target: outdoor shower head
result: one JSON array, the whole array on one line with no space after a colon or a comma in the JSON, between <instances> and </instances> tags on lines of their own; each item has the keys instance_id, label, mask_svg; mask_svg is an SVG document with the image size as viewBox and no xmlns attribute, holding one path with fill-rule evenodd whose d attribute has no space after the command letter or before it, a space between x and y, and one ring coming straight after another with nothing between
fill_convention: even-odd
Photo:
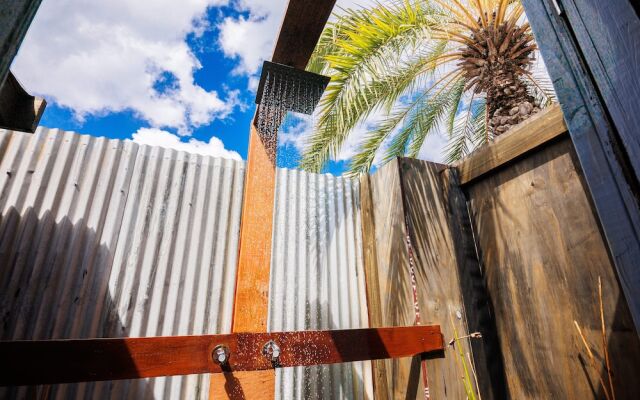
<instances>
[{"instance_id":1,"label":"outdoor shower head","mask_svg":"<svg viewBox=\"0 0 640 400\"><path fill-rule=\"evenodd\" d=\"M330 80L329 77L298 69L286 65L265 61L262 70L256 98L256 104L266 104L270 106L281 108L287 111L291 111L306 114L312 114L324 91Z\"/></svg>"},{"instance_id":2,"label":"outdoor shower head","mask_svg":"<svg viewBox=\"0 0 640 400\"><path fill-rule=\"evenodd\" d=\"M330 80L328 77L276 63L264 61L256 99L258 106L255 124L259 135L268 151L273 162L275 162L275 150L277 146L277 132L287 112L290 111L307 114L312 114Z\"/></svg>"}]
</instances>

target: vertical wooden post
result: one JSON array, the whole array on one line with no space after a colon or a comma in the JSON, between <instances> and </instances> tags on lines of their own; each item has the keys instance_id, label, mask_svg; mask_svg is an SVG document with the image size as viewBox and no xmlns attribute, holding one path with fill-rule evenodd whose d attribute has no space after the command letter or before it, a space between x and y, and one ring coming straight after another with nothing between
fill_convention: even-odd
<instances>
[{"instance_id":1,"label":"vertical wooden post","mask_svg":"<svg viewBox=\"0 0 640 400\"><path fill-rule=\"evenodd\" d=\"M365 278L367 299L369 323L369 327L382 327L382 307L380 299L380 290L376 246L374 210L371 188L370 176L365 174L360 177L360 196L363 246L363 257ZM375 400L384 400L389 399L389 390L387 382L387 372L385 360L373 360L372 364L374 391Z\"/></svg>"},{"instance_id":2,"label":"vertical wooden post","mask_svg":"<svg viewBox=\"0 0 640 400\"><path fill-rule=\"evenodd\" d=\"M0 0L0 87L2 86L9 72L9 68L19 48L41 2L41 0Z\"/></svg>"},{"instance_id":3,"label":"vertical wooden post","mask_svg":"<svg viewBox=\"0 0 640 400\"><path fill-rule=\"evenodd\" d=\"M240 239L240 247L232 331L237 332L265 332L267 327L273 214L275 190L275 164L269 157L270 153L261 140L256 129L252 124L251 129L245 183ZM278 38L273 53L272 61L300 69L305 68L332 10L336 0L317 0L313 1L289 0ZM210 399L273 399L275 394L275 371L239 373L212 376L210 390Z\"/></svg>"},{"instance_id":4,"label":"vertical wooden post","mask_svg":"<svg viewBox=\"0 0 640 400\"><path fill-rule=\"evenodd\" d=\"M275 166L258 134L257 130L252 123L251 127L247 165L245 176L245 186L241 224L239 257L236 281L235 299L232 328L232 332L266 332L267 328L273 213L275 188ZM272 370L211 375L210 399L273 399L275 392L275 372Z\"/></svg>"}]
</instances>

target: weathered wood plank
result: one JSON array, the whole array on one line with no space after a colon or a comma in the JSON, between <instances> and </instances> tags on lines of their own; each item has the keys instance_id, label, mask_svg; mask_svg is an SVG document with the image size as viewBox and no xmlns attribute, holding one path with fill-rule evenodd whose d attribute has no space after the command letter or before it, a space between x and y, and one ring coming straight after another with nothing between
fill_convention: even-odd
<instances>
[{"instance_id":1,"label":"weathered wood plank","mask_svg":"<svg viewBox=\"0 0 640 400\"><path fill-rule=\"evenodd\" d=\"M291 66L300 69L305 69L308 62L335 4L335 0L320 0L308 1L290 0L282 24L276 45L273 54L272 61L277 63Z\"/></svg>"},{"instance_id":2,"label":"weathered wood plank","mask_svg":"<svg viewBox=\"0 0 640 400\"><path fill-rule=\"evenodd\" d=\"M442 352L445 347L439 326L410 326L406 327L263 333L241 333L214 335L154 337L0 342L0 385L25 385L125 379L193 374L207 372L217 373L237 371L254 371L297 366L306 366L410 356L426 353ZM275 363L263 354L263 346L271 340L279 346L279 357ZM217 345L227 346L228 358L224 365L217 364L212 356Z\"/></svg>"},{"instance_id":3,"label":"weathered wood plank","mask_svg":"<svg viewBox=\"0 0 640 400\"><path fill-rule=\"evenodd\" d=\"M275 151L266 147L260 139L256 129L252 123L251 128L246 175L246 185L242 216L242 222L234 314L233 331L263 332L267 327L273 212L275 193L275 159L270 159L270 155L275 158ZM285 14L272 57L273 62L287 65L300 69L305 68L334 6L336 0L322 0L311 2L296 0L290 0ZM214 398L245 399L272 399L275 395L275 373L263 373L219 377L215 376L211 378L210 395ZM250 388L256 385L256 379L264 387L256 392L249 392ZM224 395L219 395L220 387L225 388Z\"/></svg>"},{"instance_id":4,"label":"weathered wood plank","mask_svg":"<svg viewBox=\"0 0 640 400\"><path fill-rule=\"evenodd\" d=\"M0 88L8 75L11 64L19 48L41 2L41 0L0 0Z\"/></svg>"},{"instance_id":5,"label":"weathered wood plank","mask_svg":"<svg viewBox=\"0 0 640 400\"><path fill-rule=\"evenodd\" d=\"M47 104L43 98L35 97L30 95L25 91L10 71L4 83L0 88L0 127L8 129L24 131L34 133Z\"/></svg>"},{"instance_id":6,"label":"weathered wood plank","mask_svg":"<svg viewBox=\"0 0 640 400\"><path fill-rule=\"evenodd\" d=\"M232 332L265 332L267 325L272 232L275 179L275 167L269 158L269 154L265 149L255 127L252 124L251 129L245 179L244 203L242 212L239 256Z\"/></svg>"},{"instance_id":7,"label":"weathered wood plank","mask_svg":"<svg viewBox=\"0 0 640 400\"><path fill-rule=\"evenodd\" d=\"M272 234L273 224L273 210L275 194L275 167L270 158L269 153L261 141L256 128L251 124L245 180L244 198L241 221L240 245L236 284L232 332L266 332L267 326ZM237 397L242 393L247 394L237 388L250 387L255 384L250 373L236 376L211 376L210 395L224 387L226 396L214 398L238 399L252 397ZM275 374L270 371L259 374L260 380L268 380L269 384L264 387L261 399L273 398L275 391ZM229 381L236 382L233 390L226 390ZM270 373L271 379L267 379Z\"/></svg>"},{"instance_id":8,"label":"weathered wood plank","mask_svg":"<svg viewBox=\"0 0 640 400\"><path fill-rule=\"evenodd\" d=\"M363 260L365 277L367 300L367 305L370 327L382 327L382 306L380 300L380 291L377 258L375 231L374 206L372 196L370 179L369 175L362 175L360 178L360 195L362 230L363 252ZM372 361L372 368L375 399L382 400L388 399L388 391L386 366L384 361Z\"/></svg>"},{"instance_id":9,"label":"weathered wood plank","mask_svg":"<svg viewBox=\"0 0 640 400\"><path fill-rule=\"evenodd\" d=\"M447 207L449 227L454 245L458 276L465 309L465 315L469 332L479 332L483 335L481 340L471 340L471 346L474 363L478 370L478 382L483 399L491 398L502 399L507 397L502 357L489 295L486 288L483 270L468 210L466 197L461 187L456 168L448 168L442 172L443 195L447 202Z\"/></svg>"},{"instance_id":10,"label":"weathered wood plank","mask_svg":"<svg viewBox=\"0 0 640 400\"><path fill-rule=\"evenodd\" d=\"M378 272L381 319L380 323L384 326L393 326L412 325L415 321L415 314L408 258L405 242L406 234L398 169L399 165L398 160L393 160L377 171L370 177L372 201L375 206L373 211ZM414 398L424 390L420 377L420 359L406 359L385 360L387 399L403 399ZM383 395L380 390L376 390L376 395Z\"/></svg>"},{"instance_id":11,"label":"weathered wood plank","mask_svg":"<svg viewBox=\"0 0 640 400\"><path fill-rule=\"evenodd\" d=\"M477 393L480 389L483 400L504 397L500 354L495 352L497 346L495 338L492 334L494 330L482 284L482 280L463 194L448 172L446 166L418 160L404 158L399 160L405 211L408 217L408 228L413 250L418 300L421 320L425 324L439 324L447 341L454 339L456 334L460 338L477 331L484 335L482 339L460 339L455 348L448 347L445 358L428 360L426 364L428 374L430 395L436 399L459 399L468 398L463 380L465 363L469 374L466 382ZM481 387L477 389L473 371L477 370L478 382Z\"/></svg>"},{"instance_id":12,"label":"weathered wood plank","mask_svg":"<svg viewBox=\"0 0 640 400\"><path fill-rule=\"evenodd\" d=\"M491 297L504 363L509 397L521 399L556 398L578 399L605 398L596 374L604 374L603 353L600 325L597 282L602 277L604 292L604 314L617 398L640 398L640 381L636 378L640 366L640 343L626 302L621 290L586 189L571 141L565 138L519 160L506 169L502 169L468 186L471 214L477 233L488 289ZM582 343L573 324L574 319L580 324L596 356L598 372L590 366Z\"/></svg>"},{"instance_id":13,"label":"weathered wood plank","mask_svg":"<svg viewBox=\"0 0 640 400\"><path fill-rule=\"evenodd\" d=\"M640 189L637 173L633 173L626 151L620 147L620 139L610 121L603 101L590 74L584 70L591 65L583 56L584 52L576 47L575 34L563 16L558 16L552 0L522 0L546 65L553 81L556 93L563 110L574 146L601 225L636 327L636 331L640 332L640 269L637 264L640 257L640 212L638 196Z\"/></svg>"},{"instance_id":14,"label":"weathered wood plank","mask_svg":"<svg viewBox=\"0 0 640 400\"><path fill-rule=\"evenodd\" d=\"M567 132L561 109L558 105L552 105L538 114L518 125L505 134L498 137L494 142L490 143L479 149L456 165L458 169L461 183L465 184L511 161Z\"/></svg>"},{"instance_id":15,"label":"weathered wood plank","mask_svg":"<svg viewBox=\"0 0 640 400\"><path fill-rule=\"evenodd\" d=\"M603 102L616 128L627 159L635 172L636 179L640 179L640 136L637 131L640 124L640 49L640 17L634 9L634 2L627 0L610 0L606 2L595 0L563 0L563 10L583 54Z\"/></svg>"}]
</instances>

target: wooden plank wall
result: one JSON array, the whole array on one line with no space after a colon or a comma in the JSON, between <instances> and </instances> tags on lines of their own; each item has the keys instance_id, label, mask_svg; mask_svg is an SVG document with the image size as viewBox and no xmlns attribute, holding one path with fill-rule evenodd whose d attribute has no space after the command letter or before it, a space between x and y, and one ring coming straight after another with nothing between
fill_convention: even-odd
<instances>
[{"instance_id":1,"label":"wooden plank wall","mask_svg":"<svg viewBox=\"0 0 640 400\"><path fill-rule=\"evenodd\" d=\"M640 172L637 159L640 152L637 131L638 111L638 79L631 73L638 70L638 63L629 63L638 53L637 1L617 0L599 3L591 0L521 0L525 9L566 119L570 134L605 237L624 292L635 322L636 329L640 331L640 269L637 264L640 259ZM631 161L635 153L635 172ZM630 5L637 9L631 10Z\"/></svg>"},{"instance_id":2,"label":"wooden plank wall","mask_svg":"<svg viewBox=\"0 0 640 400\"><path fill-rule=\"evenodd\" d=\"M415 264L417 293L422 324L439 324L447 342L454 337L453 325L461 338L469 333L468 324L476 330L495 331L491 326L480 326L490 320L487 305L487 299L477 294L479 266L474 247L471 229L462 193L453 182L458 182L441 165L409 159L398 159L389 163L370 177L373 222L366 223L366 204L363 200L363 220L365 248L368 240L375 240L375 251L365 252L370 319L372 326L410 325L416 322L406 237L410 234ZM376 366L375 383L377 398L425 398L419 359L400 359L385 362L383 366ZM463 364L451 347L445 353L445 357L427 360L427 372L431 399L458 399L467 397L461 376ZM498 382L491 382L492 376L487 365L497 365L487 354L484 340L473 343L473 352L467 339L458 343L470 369L473 363L478 372L483 399L500 398L500 393L493 393L492 387L501 388L501 369L498 369ZM374 255L377 267L372 274L371 259ZM475 387L473 372L469 369L470 382ZM464 286L469 294L465 300L462 295ZM368 235L366 230L375 230L375 235ZM490 354L498 354L496 344ZM469 321L464 315L473 315ZM366 192L366 184L360 190ZM405 212L408 217L408 225L405 220ZM487 341L493 340L489 334Z\"/></svg>"},{"instance_id":3,"label":"wooden plank wall","mask_svg":"<svg viewBox=\"0 0 640 400\"><path fill-rule=\"evenodd\" d=\"M598 277L602 278L605 322L608 336L607 348L611 358L617 399L640 399L640 382L637 377L640 366L640 344L594 211L571 140L565 135L466 186L471 215L481 253L487 288L491 298L500 342L509 397L520 399L558 398L567 399L605 399L597 374L605 376L598 301ZM574 319L580 324L596 357L597 371L590 365L586 351L573 323Z\"/></svg>"},{"instance_id":4,"label":"wooden plank wall","mask_svg":"<svg viewBox=\"0 0 640 400\"><path fill-rule=\"evenodd\" d=\"M473 332L480 332L485 336L481 339L462 340L464 361L478 370L480 393L483 399L502 398L501 388L505 386L502 379L501 358L496 339L492 334L495 330L489 311L489 302L484 293L481 274L470 223L463 194L459 187L456 174L444 165L404 158L399 160L399 165L405 209L409 218L408 227L411 237L415 262L417 294L423 324L440 324L447 341L454 338L454 325L459 338ZM444 359L434 359L427 362L430 391L434 399L461 399L468 398L460 378L464 372L458 349L449 348ZM473 372L469 371L470 382L474 381Z\"/></svg>"},{"instance_id":5,"label":"wooden plank wall","mask_svg":"<svg viewBox=\"0 0 640 400\"><path fill-rule=\"evenodd\" d=\"M376 251L378 274L378 294L368 278L367 287L369 302L377 296L381 305L378 315L370 315L370 327L383 326L400 326L413 325L415 317L408 264L408 258L404 241L406 235L398 170L398 160L389 163L370 177L373 211L373 219L375 226L374 238ZM374 376L374 383L377 397L390 399L409 398L416 398L416 394L423 391L419 377L419 359L404 359L384 360L386 381L381 382L379 376ZM370 264L365 260L365 269L370 270ZM365 232L363 239L370 236ZM382 389L386 387L386 394ZM365 240L364 247L368 246ZM373 308L370 312L376 313Z\"/></svg>"}]
</instances>

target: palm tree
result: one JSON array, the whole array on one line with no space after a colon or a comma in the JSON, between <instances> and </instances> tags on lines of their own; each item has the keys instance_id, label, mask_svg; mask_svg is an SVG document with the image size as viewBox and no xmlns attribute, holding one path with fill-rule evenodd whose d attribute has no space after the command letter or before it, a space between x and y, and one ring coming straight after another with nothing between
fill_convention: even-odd
<instances>
[{"instance_id":1,"label":"palm tree","mask_svg":"<svg viewBox=\"0 0 640 400\"><path fill-rule=\"evenodd\" d=\"M397 156L417 156L428 134L442 129L450 135L445 157L448 162L456 161L538 111L553 100L553 89L539 68L533 68L536 57L536 45L520 1L510 0L405 0L376 5L370 9L346 10L325 28L307 69L329 75L332 79L319 106L317 121L301 161L301 168L318 172L331 157L336 155L353 129L373 114L384 116L375 128L366 135L351 162L350 173L367 172L377 156L383 163Z\"/></svg>"}]
</instances>

